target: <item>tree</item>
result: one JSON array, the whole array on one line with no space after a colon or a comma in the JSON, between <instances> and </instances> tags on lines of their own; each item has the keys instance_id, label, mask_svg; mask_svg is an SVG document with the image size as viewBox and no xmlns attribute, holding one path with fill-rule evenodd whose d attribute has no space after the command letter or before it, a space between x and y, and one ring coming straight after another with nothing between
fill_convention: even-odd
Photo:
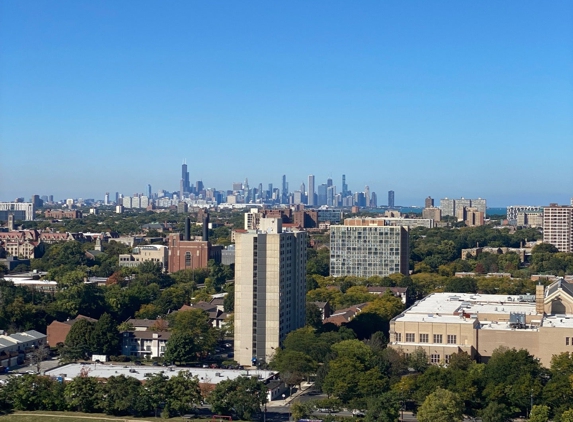
<instances>
[{"instance_id":1,"label":"tree","mask_svg":"<svg viewBox=\"0 0 573 422\"><path fill-rule=\"evenodd\" d=\"M510 421L511 411L506 405L493 401L486 406L481 413L482 421L485 422L506 422Z\"/></svg>"},{"instance_id":2,"label":"tree","mask_svg":"<svg viewBox=\"0 0 573 422\"><path fill-rule=\"evenodd\" d=\"M549 412L550 410L548 406L544 405L534 405L531 410L530 417L530 422L548 422L549 418Z\"/></svg>"},{"instance_id":3,"label":"tree","mask_svg":"<svg viewBox=\"0 0 573 422\"><path fill-rule=\"evenodd\" d=\"M560 418L560 422L573 422L573 409L568 409L562 413Z\"/></svg>"},{"instance_id":4,"label":"tree","mask_svg":"<svg viewBox=\"0 0 573 422\"><path fill-rule=\"evenodd\" d=\"M204 310L197 308L175 312L169 315L169 325L173 333L185 333L191 335L196 346L196 353L206 354L212 351L216 345L217 334L209 320L208 314Z\"/></svg>"},{"instance_id":5,"label":"tree","mask_svg":"<svg viewBox=\"0 0 573 422\"><path fill-rule=\"evenodd\" d=\"M276 353L271 362L271 367L277 370L281 374L281 378L287 385L295 385L300 384L305 377L316 371L317 365L315 361L305 353L297 351L279 349Z\"/></svg>"},{"instance_id":6,"label":"tree","mask_svg":"<svg viewBox=\"0 0 573 422\"><path fill-rule=\"evenodd\" d=\"M164 356L164 358L167 362L182 363L192 362L197 360L199 354L202 350L199 346L196 337L189 333L185 332L173 332L167 344Z\"/></svg>"},{"instance_id":7,"label":"tree","mask_svg":"<svg viewBox=\"0 0 573 422\"><path fill-rule=\"evenodd\" d=\"M92 353L92 334L95 326L92 322L82 318L76 321L72 326L65 340L65 349L63 352L64 357L69 360L73 360L86 358L91 351Z\"/></svg>"},{"instance_id":8,"label":"tree","mask_svg":"<svg viewBox=\"0 0 573 422\"><path fill-rule=\"evenodd\" d=\"M100 389L100 385L96 378L91 377L87 376L79 376L74 378L69 382L65 386L64 396L69 409L74 411L90 413L99 410Z\"/></svg>"},{"instance_id":9,"label":"tree","mask_svg":"<svg viewBox=\"0 0 573 422\"><path fill-rule=\"evenodd\" d=\"M368 399L368 405L365 418L365 422L393 422L397 421L399 417L400 405L398 398L393 393L386 393L380 397Z\"/></svg>"},{"instance_id":10,"label":"tree","mask_svg":"<svg viewBox=\"0 0 573 422\"><path fill-rule=\"evenodd\" d=\"M148 376L144 385L143 388L151 406L153 408L156 418L158 414L161 407L166 405L167 397L167 387L168 377L161 373Z\"/></svg>"},{"instance_id":11,"label":"tree","mask_svg":"<svg viewBox=\"0 0 573 422\"><path fill-rule=\"evenodd\" d=\"M201 402L202 397L199 382L196 376L194 377L188 372L180 371L178 375L170 378L167 383L167 404L169 412L177 414L181 416L186 413L197 407Z\"/></svg>"},{"instance_id":12,"label":"tree","mask_svg":"<svg viewBox=\"0 0 573 422\"><path fill-rule=\"evenodd\" d=\"M307 418L312 414L313 410L313 406L308 402L304 402L296 401L290 405L290 410L292 417L295 421L302 419Z\"/></svg>"},{"instance_id":13,"label":"tree","mask_svg":"<svg viewBox=\"0 0 573 422\"><path fill-rule=\"evenodd\" d=\"M536 254L549 253L558 253L559 251L555 245L547 243L541 243L539 244L534 246L531 251L532 255Z\"/></svg>"},{"instance_id":14,"label":"tree","mask_svg":"<svg viewBox=\"0 0 573 422\"><path fill-rule=\"evenodd\" d=\"M123 375L109 377L104 385L103 392L102 408L106 414L118 416L132 415L135 416L147 413L152 407L147 396L144 392L142 385L137 379L131 377L127 377Z\"/></svg>"},{"instance_id":15,"label":"tree","mask_svg":"<svg viewBox=\"0 0 573 422\"><path fill-rule=\"evenodd\" d=\"M63 397L64 385L56 381L49 377L33 375L23 375L25 376L9 379L5 388L6 396L15 410L26 410L30 411L39 410L65 410L65 403Z\"/></svg>"},{"instance_id":16,"label":"tree","mask_svg":"<svg viewBox=\"0 0 573 422\"><path fill-rule=\"evenodd\" d=\"M107 313L104 313L94 325L91 339L92 345L92 352L96 354L110 355L114 355L118 354L120 345L117 327L111 316Z\"/></svg>"},{"instance_id":17,"label":"tree","mask_svg":"<svg viewBox=\"0 0 573 422\"><path fill-rule=\"evenodd\" d=\"M49 355L50 357L50 352L49 347L43 345L39 345L31 354L31 362L36 368L36 372L39 374L41 370L41 362L45 360Z\"/></svg>"},{"instance_id":18,"label":"tree","mask_svg":"<svg viewBox=\"0 0 573 422\"><path fill-rule=\"evenodd\" d=\"M208 400L213 409L216 413L229 415L233 413L239 418L243 420L249 420L251 416L261 411L261 407L267 402L267 389L265 384L253 378L239 377L232 380L227 380L220 382L210 394Z\"/></svg>"},{"instance_id":19,"label":"tree","mask_svg":"<svg viewBox=\"0 0 573 422\"><path fill-rule=\"evenodd\" d=\"M320 328L322 325L322 313L316 304L307 302L306 305L306 325L310 326L316 329Z\"/></svg>"},{"instance_id":20,"label":"tree","mask_svg":"<svg viewBox=\"0 0 573 422\"><path fill-rule=\"evenodd\" d=\"M428 395L418 410L417 416L418 422L463 422L463 415L462 413L463 405L458 395L442 388L438 388L435 392Z\"/></svg>"}]
</instances>

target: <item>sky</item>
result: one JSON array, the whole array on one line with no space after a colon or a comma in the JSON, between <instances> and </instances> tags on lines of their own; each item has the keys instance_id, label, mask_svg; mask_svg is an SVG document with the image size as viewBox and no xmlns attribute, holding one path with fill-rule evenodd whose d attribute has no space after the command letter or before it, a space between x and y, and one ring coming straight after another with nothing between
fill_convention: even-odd
<instances>
[{"instance_id":1,"label":"sky","mask_svg":"<svg viewBox=\"0 0 573 422\"><path fill-rule=\"evenodd\" d=\"M352 191L363 191L365 184L378 194L379 204L386 204L387 190L394 190L398 205L422 205L425 197L483 197L492 205L568 203L573 192L573 7L572 1L346 1L96 1L0 1L0 200L51 194L57 198L103 198L105 192L131 195L151 184L154 190L178 191L183 159L187 160L191 181L202 180L206 187L229 190L233 181L249 180L250 186L279 184L284 173L293 192L314 173L317 186L331 176L340 191L342 173Z\"/></svg>"}]
</instances>

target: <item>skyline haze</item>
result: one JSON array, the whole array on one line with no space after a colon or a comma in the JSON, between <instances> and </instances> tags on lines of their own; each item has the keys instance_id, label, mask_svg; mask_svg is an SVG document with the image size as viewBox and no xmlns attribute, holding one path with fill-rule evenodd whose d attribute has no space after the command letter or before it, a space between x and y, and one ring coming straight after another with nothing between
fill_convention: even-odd
<instances>
[{"instance_id":1,"label":"skyline haze","mask_svg":"<svg viewBox=\"0 0 573 422\"><path fill-rule=\"evenodd\" d=\"M156 190L178 191L182 162L186 158L191 184L202 179L206 187L228 190L233 182L249 179L251 186L272 184L278 188L285 173L292 192L314 174L316 187L331 177L340 192L343 173L351 191L362 191L367 184L383 204L389 190L396 191L396 205L422 205L428 194L434 198L483 197L491 207L518 204L546 205L552 202L568 204L573 194L573 72L573 3L564 1L462 4L454 2L328 2L250 3L138 2L1 2L0 48L0 138L3 150L0 172L0 200L35 194L63 197L103 198L105 192L140 193L148 183Z\"/></svg>"}]
</instances>

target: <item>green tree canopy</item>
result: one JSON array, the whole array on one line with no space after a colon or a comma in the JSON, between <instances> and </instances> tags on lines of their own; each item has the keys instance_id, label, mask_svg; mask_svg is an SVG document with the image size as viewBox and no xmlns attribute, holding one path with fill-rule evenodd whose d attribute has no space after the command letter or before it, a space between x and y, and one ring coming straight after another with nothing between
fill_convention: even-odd
<instances>
[{"instance_id":1,"label":"green tree canopy","mask_svg":"<svg viewBox=\"0 0 573 422\"><path fill-rule=\"evenodd\" d=\"M417 416L418 422L463 422L463 415L462 413L463 405L458 395L448 390L438 388L436 391L428 395L418 410Z\"/></svg>"},{"instance_id":2,"label":"green tree canopy","mask_svg":"<svg viewBox=\"0 0 573 422\"><path fill-rule=\"evenodd\" d=\"M267 390L265 385L254 378L240 377L233 380L225 380L216 385L215 389L209 395L208 400L215 412L219 414L228 415L234 414L239 418L243 420L249 420L251 416L261 411L261 407L267 402Z\"/></svg>"}]
</instances>

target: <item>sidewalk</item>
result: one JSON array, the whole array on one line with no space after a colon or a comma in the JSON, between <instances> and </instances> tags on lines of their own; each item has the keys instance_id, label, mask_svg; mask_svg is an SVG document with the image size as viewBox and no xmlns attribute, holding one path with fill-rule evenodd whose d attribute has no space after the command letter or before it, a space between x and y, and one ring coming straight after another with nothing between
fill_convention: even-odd
<instances>
[{"instance_id":1,"label":"sidewalk","mask_svg":"<svg viewBox=\"0 0 573 422\"><path fill-rule=\"evenodd\" d=\"M283 400L274 400L267 403L267 408L272 407L282 407L289 406L293 400L303 394L315 384L304 381L301 385L301 389L294 392L291 396L287 397Z\"/></svg>"}]
</instances>

